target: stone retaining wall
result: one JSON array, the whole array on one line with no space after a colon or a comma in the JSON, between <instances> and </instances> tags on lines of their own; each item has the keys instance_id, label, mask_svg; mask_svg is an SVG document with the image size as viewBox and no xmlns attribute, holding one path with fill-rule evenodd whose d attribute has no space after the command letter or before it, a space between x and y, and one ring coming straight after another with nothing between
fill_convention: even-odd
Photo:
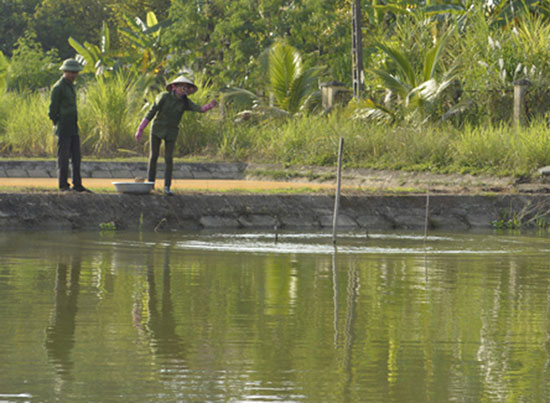
<instances>
[{"instance_id":1,"label":"stone retaining wall","mask_svg":"<svg viewBox=\"0 0 550 403\"><path fill-rule=\"evenodd\" d=\"M175 163L173 173L173 179L243 179L247 164L243 163ZM139 162L83 161L81 165L81 173L83 178L134 178L147 176L147 162ZM52 160L37 160L13 161L0 161L0 177L18 177L57 178L56 162ZM157 177L164 177L164 163L158 163Z\"/></svg>"},{"instance_id":2,"label":"stone retaining wall","mask_svg":"<svg viewBox=\"0 0 550 403\"><path fill-rule=\"evenodd\" d=\"M99 230L101 224L111 222L120 230L155 230L246 229L331 229L334 198L329 196L313 195L179 195L172 197L149 195L55 193L11 194L0 194L0 226L2 230L27 229ZM536 215L547 214L550 210L550 198L546 196L511 196L431 196L429 206L429 227L433 229L456 230L490 229L492 221L507 217L524 215L525 220ZM343 228L363 230L424 229L426 214L426 198L422 196L366 196L362 197L342 197L338 225Z\"/></svg>"}]
</instances>

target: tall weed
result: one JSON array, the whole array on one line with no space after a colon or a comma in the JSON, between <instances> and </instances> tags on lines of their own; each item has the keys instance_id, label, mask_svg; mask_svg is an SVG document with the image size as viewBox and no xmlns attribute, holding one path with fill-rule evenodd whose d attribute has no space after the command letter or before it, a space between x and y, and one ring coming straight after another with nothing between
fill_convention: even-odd
<instances>
[{"instance_id":1,"label":"tall weed","mask_svg":"<svg viewBox=\"0 0 550 403\"><path fill-rule=\"evenodd\" d=\"M508 126L501 125L495 127L491 126L483 127L478 127L466 126L452 143L451 147L454 151L453 158L455 166L462 167L463 169L475 171L496 171L500 170L507 173L513 170L514 162L513 156L517 133L514 129Z\"/></svg>"},{"instance_id":2,"label":"tall weed","mask_svg":"<svg viewBox=\"0 0 550 403\"><path fill-rule=\"evenodd\" d=\"M179 137L176 147L176 155L181 156L191 154L195 154L211 150L214 145L218 143L221 133L222 118L219 109L214 109L204 113L185 112L180 123ZM192 102L203 106L217 96L213 89L210 80L203 74L195 74L192 79L198 88L197 92L189 97Z\"/></svg>"},{"instance_id":3,"label":"tall weed","mask_svg":"<svg viewBox=\"0 0 550 403\"><path fill-rule=\"evenodd\" d=\"M143 96L143 88L138 81L131 74L119 72L111 77L99 77L97 81L93 82L82 92L79 107L79 120L83 143L92 148L93 151L103 155L114 155L119 152L133 148L135 143L133 135L143 115L141 108Z\"/></svg>"},{"instance_id":4,"label":"tall weed","mask_svg":"<svg viewBox=\"0 0 550 403\"><path fill-rule=\"evenodd\" d=\"M512 152L511 156L513 157L515 170L520 174L528 174L541 167L550 165L550 129L546 121L540 120L532 123L529 127L525 128L514 136L514 140L512 146Z\"/></svg>"},{"instance_id":5,"label":"tall weed","mask_svg":"<svg viewBox=\"0 0 550 403\"><path fill-rule=\"evenodd\" d=\"M7 92L0 97L0 150L3 155L9 156L13 155L41 157L54 155L56 140L53 130L52 124L48 117L49 96L44 93L29 93L24 95Z\"/></svg>"},{"instance_id":6,"label":"tall weed","mask_svg":"<svg viewBox=\"0 0 550 403\"><path fill-rule=\"evenodd\" d=\"M259 127L252 125L235 124L233 121L226 121L220 128L218 141L217 144L212 144L213 150L217 157L228 160L241 161L251 160L258 157L258 146Z\"/></svg>"}]
</instances>

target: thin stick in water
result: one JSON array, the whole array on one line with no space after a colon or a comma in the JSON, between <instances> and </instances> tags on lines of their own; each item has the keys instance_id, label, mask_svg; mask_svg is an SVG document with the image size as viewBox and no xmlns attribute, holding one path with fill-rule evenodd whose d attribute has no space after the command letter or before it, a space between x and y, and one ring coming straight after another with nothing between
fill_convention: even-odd
<instances>
[{"instance_id":1,"label":"thin stick in water","mask_svg":"<svg viewBox=\"0 0 550 403\"><path fill-rule=\"evenodd\" d=\"M343 137L341 135L339 145L338 160L337 183L334 208L333 219L333 244L336 244L336 237L338 217L340 199L341 185L342 158L344 141Z\"/></svg>"},{"instance_id":2,"label":"thin stick in water","mask_svg":"<svg viewBox=\"0 0 550 403\"><path fill-rule=\"evenodd\" d=\"M424 237L424 242L426 242L427 238L428 225L429 219L429 211L430 191L430 185L428 184L427 190L426 203L425 218Z\"/></svg>"}]
</instances>

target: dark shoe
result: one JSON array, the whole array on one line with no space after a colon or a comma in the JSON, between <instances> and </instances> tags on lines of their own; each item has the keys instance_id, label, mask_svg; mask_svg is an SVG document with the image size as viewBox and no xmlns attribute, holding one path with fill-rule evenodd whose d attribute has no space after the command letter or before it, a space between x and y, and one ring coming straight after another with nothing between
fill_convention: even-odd
<instances>
[{"instance_id":1,"label":"dark shoe","mask_svg":"<svg viewBox=\"0 0 550 403\"><path fill-rule=\"evenodd\" d=\"M92 191L82 186L78 187L74 187L73 189L78 192L90 193L94 193Z\"/></svg>"},{"instance_id":2,"label":"dark shoe","mask_svg":"<svg viewBox=\"0 0 550 403\"><path fill-rule=\"evenodd\" d=\"M61 192L70 192L72 189L71 188L67 186L68 187L60 187L59 190Z\"/></svg>"},{"instance_id":3,"label":"dark shoe","mask_svg":"<svg viewBox=\"0 0 550 403\"><path fill-rule=\"evenodd\" d=\"M169 187L165 187L164 190L164 194L168 196L173 196L174 194L170 189Z\"/></svg>"}]
</instances>

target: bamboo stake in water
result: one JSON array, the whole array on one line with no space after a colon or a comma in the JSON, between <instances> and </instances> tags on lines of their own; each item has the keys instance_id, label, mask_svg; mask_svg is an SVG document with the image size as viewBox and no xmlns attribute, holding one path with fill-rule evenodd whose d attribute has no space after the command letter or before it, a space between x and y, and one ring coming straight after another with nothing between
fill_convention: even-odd
<instances>
[{"instance_id":1,"label":"bamboo stake in water","mask_svg":"<svg viewBox=\"0 0 550 403\"><path fill-rule=\"evenodd\" d=\"M342 158L344 141L343 137L341 135L339 144L338 161L337 184L334 209L333 218L333 244L336 244L336 237L338 216L339 206L340 201L341 181Z\"/></svg>"},{"instance_id":2,"label":"bamboo stake in water","mask_svg":"<svg viewBox=\"0 0 550 403\"><path fill-rule=\"evenodd\" d=\"M427 239L427 235L429 220L429 212L430 192L430 186L428 183L426 199L425 218L424 237L424 241L425 243Z\"/></svg>"}]
</instances>

